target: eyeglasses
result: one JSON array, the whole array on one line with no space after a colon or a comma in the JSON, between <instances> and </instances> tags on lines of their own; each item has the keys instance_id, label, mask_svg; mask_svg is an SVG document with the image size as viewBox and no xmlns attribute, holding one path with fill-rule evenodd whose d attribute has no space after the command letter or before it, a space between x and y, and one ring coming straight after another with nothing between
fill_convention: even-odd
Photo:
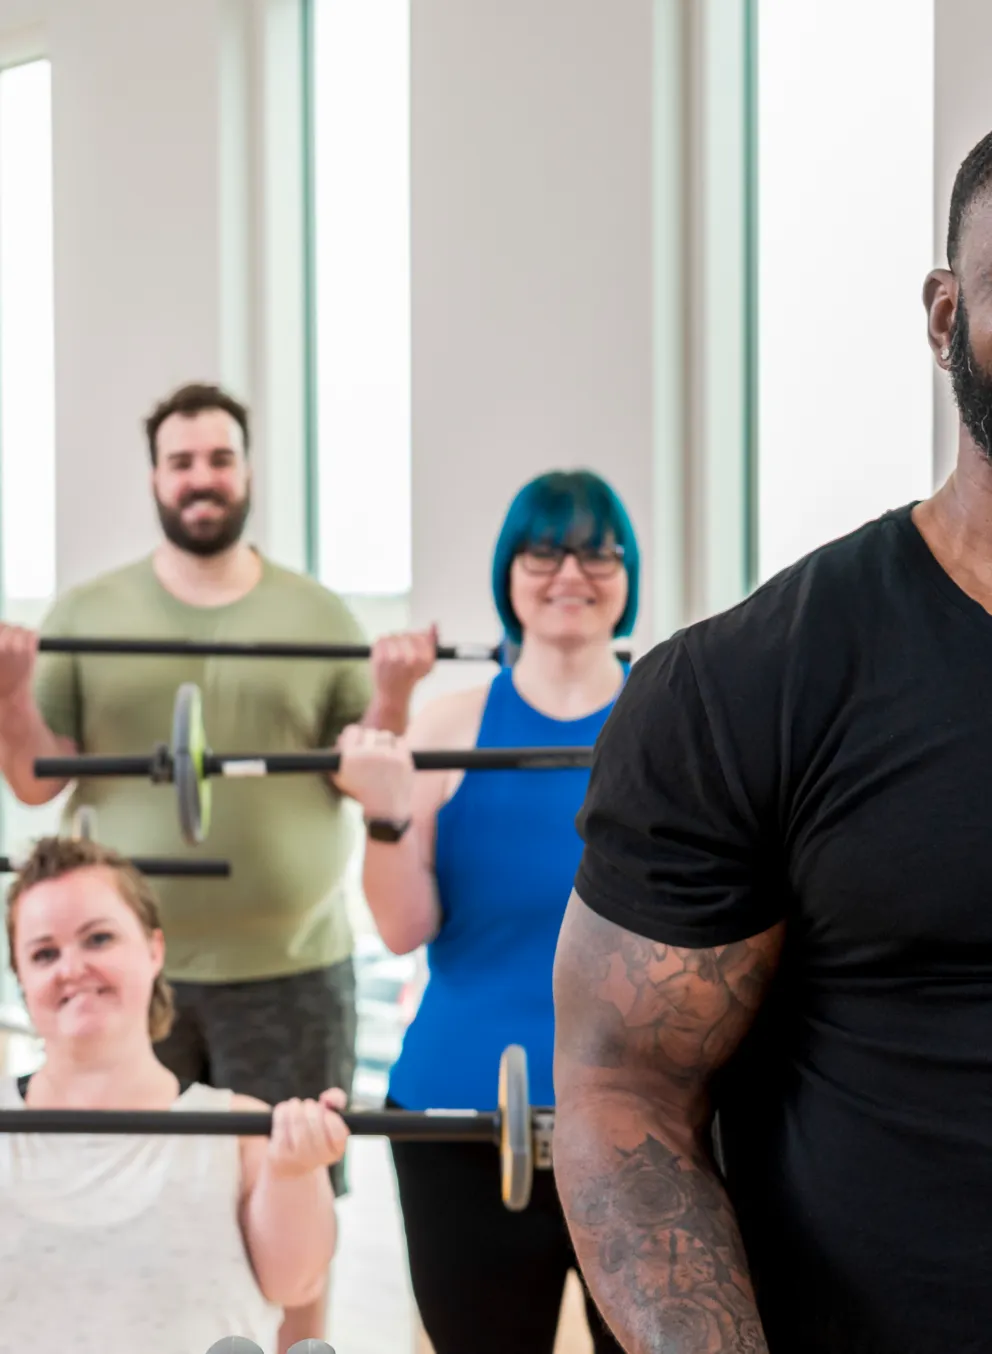
<instances>
[{"instance_id":1,"label":"eyeglasses","mask_svg":"<svg viewBox=\"0 0 992 1354\"><path fill-rule=\"evenodd\" d=\"M591 579L603 579L614 576L623 565L624 550L619 546L591 546L572 548L547 544L533 544L522 549L517 556L524 570L529 574L549 576L559 572L567 555L572 555L583 573Z\"/></svg>"}]
</instances>

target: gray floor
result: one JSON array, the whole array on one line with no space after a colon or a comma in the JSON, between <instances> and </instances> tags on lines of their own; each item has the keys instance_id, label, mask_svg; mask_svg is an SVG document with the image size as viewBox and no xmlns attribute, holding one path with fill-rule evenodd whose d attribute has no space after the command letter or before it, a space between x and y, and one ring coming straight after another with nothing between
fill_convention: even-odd
<instances>
[{"instance_id":1,"label":"gray floor","mask_svg":"<svg viewBox=\"0 0 992 1354\"><path fill-rule=\"evenodd\" d=\"M386 1141L369 1138L353 1139L349 1148L351 1192L338 1203L339 1233L338 1255L333 1267L329 1337L338 1354L413 1354L417 1347L417 1324L408 1275L404 1242L389 1151Z\"/></svg>"}]
</instances>

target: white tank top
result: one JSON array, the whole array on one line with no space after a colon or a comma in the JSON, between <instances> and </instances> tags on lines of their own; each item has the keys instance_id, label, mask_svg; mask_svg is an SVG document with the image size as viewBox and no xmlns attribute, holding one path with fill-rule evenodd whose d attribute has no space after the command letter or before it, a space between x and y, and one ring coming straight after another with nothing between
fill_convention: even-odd
<instances>
[{"instance_id":1,"label":"white tank top","mask_svg":"<svg viewBox=\"0 0 992 1354\"><path fill-rule=\"evenodd\" d=\"M64 1349L80 1354L203 1354L222 1337L239 1334L256 1342L266 1354L274 1354L282 1312L265 1299L256 1282L239 1227L240 1157L237 1137L0 1134L0 1354L51 1354ZM172 1111L230 1109L231 1092L193 1084L177 1099ZM0 1077L0 1108L25 1108L15 1077Z\"/></svg>"}]
</instances>

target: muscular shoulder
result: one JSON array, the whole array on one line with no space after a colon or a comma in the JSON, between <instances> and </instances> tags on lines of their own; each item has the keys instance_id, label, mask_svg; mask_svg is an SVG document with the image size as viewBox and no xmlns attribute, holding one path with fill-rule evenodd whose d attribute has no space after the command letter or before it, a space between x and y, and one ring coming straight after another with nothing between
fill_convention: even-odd
<instances>
[{"instance_id":1,"label":"muscular shoulder","mask_svg":"<svg viewBox=\"0 0 992 1354\"><path fill-rule=\"evenodd\" d=\"M408 738L412 746L442 748L472 746L475 742L489 690L488 684L444 694L425 704L412 721Z\"/></svg>"},{"instance_id":2,"label":"muscular shoulder","mask_svg":"<svg viewBox=\"0 0 992 1354\"><path fill-rule=\"evenodd\" d=\"M684 673L708 708L723 709L732 720L766 712L775 717L784 704L806 706L824 697L831 705L834 691L851 677L852 668L863 660L867 641L876 633L888 598L897 598L905 589L898 514L888 514L814 551L766 581L740 603L683 629L647 656L663 681L674 672Z\"/></svg>"}]
</instances>

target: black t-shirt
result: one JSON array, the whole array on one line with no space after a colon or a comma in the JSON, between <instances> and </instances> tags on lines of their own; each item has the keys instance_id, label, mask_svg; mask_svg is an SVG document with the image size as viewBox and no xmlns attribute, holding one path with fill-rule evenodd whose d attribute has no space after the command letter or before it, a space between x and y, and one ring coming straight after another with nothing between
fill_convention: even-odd
<instances>
[{"instance_id":1,"label":"black t-shirt","mask_svg":"<svg viewBox=\"0 0 992 1354\"><path fill-rule=\"evenodd\" d=\"M773 1354L977 1354L992 1351L992 617L953 583L931 554L905 507L810 555L730 611L682 631L638 662L602 734L579 827L587 843L575 887L585 902L604 917L658 942L699 949L740 940L786 920L786 948L771 997L716 1092L729 1190L741 1223Z\"/></svg>"}]
</instances>

